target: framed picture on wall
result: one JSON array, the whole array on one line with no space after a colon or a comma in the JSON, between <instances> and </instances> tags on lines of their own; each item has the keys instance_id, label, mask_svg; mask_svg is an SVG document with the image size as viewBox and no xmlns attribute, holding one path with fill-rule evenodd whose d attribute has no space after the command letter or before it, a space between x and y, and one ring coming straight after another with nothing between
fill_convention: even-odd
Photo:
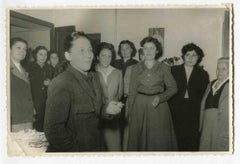
<instances>
[{"instance_id":1,"label":"framed picture on wall","mask_svg":"<svg viewBox=\"0 0 240 164\"><path fill-rule=\"evenodd\" d=\"M161 44L164 51L164 30L166 29L162 28L149 28L149 36L156 38Z\"/></svg>"}]
</instances>

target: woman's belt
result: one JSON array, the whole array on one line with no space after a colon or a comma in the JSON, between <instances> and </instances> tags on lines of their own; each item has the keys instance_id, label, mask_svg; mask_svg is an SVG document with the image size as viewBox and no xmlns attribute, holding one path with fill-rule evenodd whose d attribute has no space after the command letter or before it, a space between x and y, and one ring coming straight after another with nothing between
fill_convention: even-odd
<instances>
[{"instance_id":1,"label":"woman's belt","mask_svg":"<svg viewBox=\"0 0 240 164\"><path fill-rule=\"evenodd\" d=\"M149 96L153 96L158 95L164 92L151 93L144 93L140 91L137 91L138 93L144 95Z\"/></svg>"}]
</instances>

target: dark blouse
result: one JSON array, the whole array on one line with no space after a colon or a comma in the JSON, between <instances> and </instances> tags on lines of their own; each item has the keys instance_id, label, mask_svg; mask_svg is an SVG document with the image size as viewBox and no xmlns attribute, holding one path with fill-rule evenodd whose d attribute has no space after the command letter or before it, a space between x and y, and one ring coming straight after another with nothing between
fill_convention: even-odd
<instances>
[{"instance_id":1,"label":"dark blouse","mask_svg":"<svg viewBox=\"0 0 240 164\"><path fill-rule=\"evenodd\" d=\"M115 61L112 65L113 66L118 69L122 70L123 76L124 77L127 67L128 67L137 63L138 63L138 61L134 59L130 58L132 59L130 59L127 61L125 63L123 59L119 59Z\"/></svg>"},{"instance_id":2,"label":"dark blouse","mask_svg":"<svg viewBox=\"0 0 240 164\"><path fill-rule=\"evenodd\" d=\"M45 86L43 82L47 79L51 79L51 73L49 65L46 64L42 67L39 66L36 62L31 62L27 68L27 72L29 73L29 77L31 84L31 90L34 102L39 100L42 96L46 97L47 93L47 86Z\"/></svg>"},{"instance_id":3,"label":"dark blouse","mask_svg":"<svg viewBox=\"0 0 240 164\"><path fill-rule=\"evenodd\" d=\"M226 83L228 83L228 79L219 89L213 96L213 93L212 88L208 95L207 100L206 98L205 108L206 110L212 108L216 108L218 109L219 100L223 89ZM212 87L216 80L211 83L211 87Z\"/></svg>"}]
</instances>

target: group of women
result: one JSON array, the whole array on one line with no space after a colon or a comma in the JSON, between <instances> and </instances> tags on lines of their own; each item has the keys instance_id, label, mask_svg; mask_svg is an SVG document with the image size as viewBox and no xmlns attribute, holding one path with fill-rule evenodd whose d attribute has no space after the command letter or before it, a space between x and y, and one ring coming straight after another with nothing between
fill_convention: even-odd
<instances>
[{"instance_id":1,"label":"group of women","mask_svg":"<svg viewBox=\"0 0 240 164\"><path fill-rule=\"evenodd\" d=\"M204 56L202 49L196 45L192 43L183 46L182 53L183 64L171 67L157 60L162 56L162 45L158 40L152 37L146 37L140 42L141 50L139 50L141 59L140 62L132 58L136 55L137 51L133 43L128 40L121 41L118 48L118 54L121 59L116 60L116 52L114 46L110 43L103 42L99 44L95 55L96 63L92 68L98 76L104 95L105 100L108 102L114 101L123 103L124 105L120 114L114 115L108 115L108 119L100 119L100 126L103 136L106 150L111 151L200 151L227 151L229 148L228 97L229 59L225 57L219 59L217 69L217 79L209 83L209 79L208 74L199 64ZM30 80L32 97L36 115L35 128L40 131L43 131L44 112L47 96L47 88L52 79L58 74L59 57L57 53L51 53L48 57L48 51L44 46L40 46L35 49L34 58L35 60L26 67ZM11 53L14 53L11 46Z\"/></svg>"}]
</instances>

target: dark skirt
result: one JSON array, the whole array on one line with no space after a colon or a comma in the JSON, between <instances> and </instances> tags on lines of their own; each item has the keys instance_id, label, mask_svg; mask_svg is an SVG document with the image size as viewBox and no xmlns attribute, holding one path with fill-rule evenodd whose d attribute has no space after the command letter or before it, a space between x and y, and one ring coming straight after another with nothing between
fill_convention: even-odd
<instances>
[{"instance_id":1,"label":"dark skirt","mask_svg":"<svg viewBox=\"0 0 240 164\"><path fill-rule=\"evenodd\" d=\"M128 150L131 151L173 151L177 150L177 145L172 122L171 114L169 108L168 103L166 102L160 104L155 108L153 107L152 102L155 96L149 96L138 94L132 109L130 116L129 131Z\"/></svg>"}]
</instances>

